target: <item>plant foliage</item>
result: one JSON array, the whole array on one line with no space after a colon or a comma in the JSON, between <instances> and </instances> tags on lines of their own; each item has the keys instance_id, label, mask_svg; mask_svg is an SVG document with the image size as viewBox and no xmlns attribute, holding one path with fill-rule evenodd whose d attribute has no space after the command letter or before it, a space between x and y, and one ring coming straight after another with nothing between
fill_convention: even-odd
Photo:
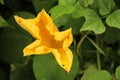
<instances>
[{"instance_id":1,"label":"plant foliage","mask_svg":"<svg viewBox=\"0 0 120 80\"><path fill-rule=\"evenodd\" d=\"M50 0L0 0L0 80L120 80L120 26L120 1L118 0ZM59 30L62 31L67 29L71 27L74 40L70 48L73 53L74 57L73 64L70 72L68 73L63 70L59 66L56 62L54 57L50 54L42 55L35 55L24 57L23 54L23 48L29 44L34 41L34 38L27 32L18 25L15 21L13 16L18 15L24 18L33 18L43 9L45 9L49 14L52 18L54 22L58 27Z\"/></svg>"}]
</instances>

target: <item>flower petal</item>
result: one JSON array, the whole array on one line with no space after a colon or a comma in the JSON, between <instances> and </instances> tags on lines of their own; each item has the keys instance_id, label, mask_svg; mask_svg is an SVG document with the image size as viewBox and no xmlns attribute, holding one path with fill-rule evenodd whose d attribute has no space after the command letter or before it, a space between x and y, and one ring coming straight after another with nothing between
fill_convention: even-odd
<instances>
[{"instance_id":1,"label":"flower petal","mask_svg":"<svg viewBox=\"0 0 120 80\"><path fill-rule=\"evenodd\" d=\"M48 28L47 29L50 33L51 34L55 33L53 32L58 32L58 30L54 23L53 22L51 18L46 12L44 9L37 15L36 20L37 22L38 20L38 24L41 28L42 27Z\"/></svg>"},{"instance_id":2,"label":"flower petal","mask_svg":"<svg viewBox=\"0 0 120 80\"><path fill-rule=\"evenodd\" d=\"M24 48L23 53L24 51L24 56L27 56L35 54L45 54L50 53L50 49L48 47L44 46L41 45L41 41L39 40L37 40L35 41L26 47Z\"/></svg>"},{"instance_id":3,"label":"flower petal","mask_svg":"<svg viewBox=\"0 0 120 80\"><path fill-rule=\"evenodd\" d=\"M63 49L52 49L52 52L56 59L59 65L68 72L69 72L72 66L73 56L73 55L70 49L65 49L67 50Z\"/></svg>"},{"instance_id":4,"label":"flower petal","mask_svg":"<svg viewBox=\"0 0 120 80\"><path fill-rule=\"evenodd\" d=\"M65 30L67 31L57 32L55 34L55 39L59 41L63 41L63 47L64 49L69 47L71 44L73 40L72 31L71 27L70 29Z\"/></svg>"},{"instance_id":5,"label":"flower petal","mask_svg":"<svg viewBox=\"0 0 120 80\"><path fill-rule=\"evenodd\" d=\"M34 38L39 39L40 39L39 28L36 24L36 23L35 19L24 19L20 17L16 16L14 16L14 17L16 21L20 26L31 34Z\"/></svg>"}]
</instances>

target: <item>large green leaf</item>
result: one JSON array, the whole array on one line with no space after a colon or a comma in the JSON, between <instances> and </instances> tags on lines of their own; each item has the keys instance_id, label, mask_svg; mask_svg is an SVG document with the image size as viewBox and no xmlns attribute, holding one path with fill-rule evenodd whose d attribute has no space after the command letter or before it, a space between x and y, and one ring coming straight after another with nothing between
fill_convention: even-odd
<instances>
[{"instance_id":1,"label":"large green leaf","mask_svg":"<svg viewBox=\"0 0 120 80\"><path fill-rule=\"evenodd\" d=\"M79 65L78 59L76 53L73 52L74 56L73 65L70 72L68 73L59 66L56 61L53 55L52 54L38 55L34 57L33 67L35 75L37 80L74 80L75 77L78 71Z\"/></svg>"},{"instance_id":2,"label":"large green leaf","mask_svg":"<svg viewBox=\"0 0 120 80\"><path fill-rule=\"evenodd\" d=\"M0 44L1 42L0 47L0 52L1 50L0 59L1 59L6 62L11 63L20 63L24 62L25 57L24 59L23 54L23 48L29 44L29 43L33 41L33 39L31 35L29 34L19 26L18 27L17 21L16 23L13 16L10 16L7 20L7 21L11 26L12 24L12 28L5 28L1 29L0 40ZM28 12L15 12L14 14L24 18L33 18L34 16L34 15Z\"/></svg>"},{"instance_id":3,"label":"large green leaf","mask_svg":"<svg viewBox=\"0 0 120 80\"><path fill-rule=\"evenodd\" d=\"M11 63L20 63L24 62L25 57L24 59L23 54L23 48L28 44L33 41L31 40L33 39L30 35L26 33L27 34L23 34L25 33L25 31L21 31L21 32L11 28L3 28L2 30L1 28L0 35L0 59L1 59L6 62Z\"/></svg>"},{"instance_id":4,"label":"large green leaf","mask_svg":"<svg viewBox=\"0 0 120 80\"><path fill-rule=\"evenodd\" d=\"M84 10L82 6L80 5L79 1L74 5L75 7L75 8L73 12L71 14L73 18L78 18L84 15Z\"/></svg>"},{"instance_id":5,"label":"large green leaf","mask_svg":"<svg viewBox=\"0 0 120 80\"><path fill-rule=\"evenodd\" d=\"M72 5L77 1L75 0L59 0L58 3L60 5Z\"/></svg>"},{"instance_id":6,"label":"large green leaf","mask_svg":"<svg viewBox=\"0 0 120 80\"><path fill-rule=\"evenodd\" d=\"M117 80L120 80L120 67L119 65L116 69L115 76Z\"/></svg>"},{"instance_id":7,"label":"large green leaf","mask_svg":"<svg viewBox=\"0 0 120 80\"><path fill-rule=\"evenodd\" d=\"M98 0L97 3L98 1L99 8L99 12L101 15L105 15L110 13L113 8L115 7L115 3L114 0Z\"/></svg>"},{"instance_id":8,"label":"large green leaf","mask_svg":"<svg viewBox=\"0 0 120 80\"><path fill-rule=\"evenodd\" d=\"M93 4L95 0L79 0L79 1L83 7L87 7L92 4Z\"/></svg>"},{"instance_id":9,"label":"large green leaf","mask_svg":"<svg viewBox=\"0 0 120 80\"><path fill-rule=\"evenodd\" d=\"M79 34L79 31L83 24L85 20L83 17L77 18L75 18L69 17L64 27L64 29L67 29L71 27L72 28L72 32L75 36L75 34Z\"/></svg>"},{"instance_id":10,"label":"large green leaf","mask_svg":"<svg viewBox=\"0 0 120 80\"><path fill-rule=\"evenodd\" d=\"M90 31L92 31L97 34L101 34L101 33L105 32L105 27L102 22L102 21L99 17L96 13L94 13L96 12L91 9L87 9L84 11L84 15L86 20L81 29L79 30L82 31L87 31L85 30Z\"/></svg>"},{"instance_id":11,"label":"large green leaf","mask_svg":"<svg viewBox=\"0 0 120 80\"><path fill-rule=\"evenodd\" d=\"M25 18L34 18L36 16L31 13L26 11L17 11L19 12L14 12L15 15Z\"/></svg>"},{"instance_id":12,"label":"large green leaf","mask_svg":"<svg viewBox=\"0 0 120 80\"><path fill-rule=\"evenodd\" d=\"M112 80L112 76L111 75L108 71L102 70L103 71L98 71L94 73L95 74L91 76L89 80Z\"/></svg>"},{"instance_id":13,"label":"large green leaf","mask_svg":"<svg viewBox=\"0 0 120 80\"><path fill-rule=\"evenodd\" d=\"M115 11L108 16L106 20L106 23L111 27L119 28L120 30L120 9L119 9Z\"/></svg>"},{"instance_id":14,"label":"large green leaf","mask_svg":"<svg viewBox=\"0 0 120 80\"><path fill-rule=\"evenodd\" d=\"M95 65L91 65L88 67L89 68L84 71L84 75L82 76L81 80L89 80L92 75L94 75L94 74L97 70L96 66Z\"/></svg>"},{"instance_id":15,"label":"large green leaf","mask_svg":"<svg viewBox=\"0 0 120 80\"><path fill-rule=\"evenodd\" d=\"M15 17L13 16L16 15L26 19L32 18L36 18L34 17L36 16L31 13L26 11L17 11L19 12L15 12L13 13L15 14L12 16L9 16L6 21L11 25L12 25L12 28L14 28L22 32L22 33L26 33L25 34L29 32L26 32L22 27L21 29L20 25L18 25L14 18Z\"/></svg>"},{"instance_id":16,"label":"large green leaf","mask_svg":"<svg viewBox=\"0 0 120 80\"><path fill-rule=\"evenodd\" d=\"M0 28L5 27L11 26L2 18L4 17L0 16Z\"/></svg>"},{"instance_id":17,"label":"large green leaf","mask_svg":"<svg viewBox=\"0 0 120 80\"><path fill-rule=\"evenodd\" d=\"M53 19L54 20L64 15L65 14L69 14L73 12L74 8L75 7L70 5L66 6L59 6L61 5L53 7L50 11L51 15L51 16Z\"/></svg>"},{"instance_id":18,"label":"large green leaf","mask_svg":"<svg viewBox=\"0 0 120 80\"><path fill-rule=\"evenodd\" d=\"M74 18L69 15L64 15L60 17L55 20L54 21L57 26L58 27L63 29L61 30L65 30L71 27L72 29L73 36L75 34L78 34L80 29L81 28L83 23L84 23L85 19L82 17L78 18ZM64 27L63 28L63 26L64 26Z\"/></svg>"},{"instance_id":19,"label":"large green leaf","mask_svg":"<svg viewBox=\"0 0 120 80\"><path fill-rule=\"evenodd\" d=\"M25 64L12 64L10 75L10 80L36 80L34 75L33 72L32 66L32 62L31 61Z\"/></svg>"},{"instance_id":20,"label":"large green leaf","mask_svg":"<svg viewBox=\"0 0 120 80\"><path fill-rule=\"evenodd\" d=\"M71 14L74 10L75 9L73 4L77 1L75 0L59 0L58 5L52 8L52 10L51 8L49 12L51 13L51 16L53 19L54 20L64 15L65 14Z\"/></svg>"},{"instance_id":21,"label":"large green leaf","mask_svg":"<svg viewBox=\"0 0 120 80\"><path fill-rule=\"evenodd\" d=\"M64 15L54 20L54 22L58 28L59 27L64 26L67 22L70 16L68 15Z\"/></svg>"}]
</instances>

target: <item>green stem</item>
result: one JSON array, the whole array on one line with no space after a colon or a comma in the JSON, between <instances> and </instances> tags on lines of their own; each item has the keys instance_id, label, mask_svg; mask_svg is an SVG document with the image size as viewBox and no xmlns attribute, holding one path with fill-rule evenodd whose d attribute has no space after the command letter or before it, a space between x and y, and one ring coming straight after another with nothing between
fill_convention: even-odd
<instances>
[{"instance_id":1,"label":"green stem","mask_svg":"<svg viewBox=\"0 0 120 80\"><path fill-rule=\"evenodd\" d=\"M100 57L100 53L97 49L97 60L98 70L101 70L101 61ZM99 47L99 38L100 37L96 36L96 42Z\"/></svg>"},{"instance_id":2,"label":"green stem","mask_svg":"<svg viewBox=\"0 0 120 80\"><path fill-rule=\"evenodd\" d=\"M97 50L97 62L98 70L101 70L101 63L100 58L100 54Z\"/></svg>"},{"instance_id":3,"label":"green stem","mask_svg":"<svg viewBox=\"0 0 120 80\"><path fill-rule=\"evenodd\" d=\"M87 38L93 45L97 50L97 53L96 51L97 54L96 53L97 58L98 71L99 70L101 69L101 67L100 54L104 55L105 57L106 55L103 50L99 47L99 39L97 35L96 39L96 43L91 39L87 36Z\"/></svg>"},{"instance_id":4,"label":"green stem","mask_svg":"<svg viewBox=\"0 0 120 80\"><path fill-rule=\"evenodd\" d=\"M85 39L89 33L90 32L87 33L82 37L78 43L77 48L77 53L80 58L82 58L82 56L79 49L80 49L82 43Z\"/></svg>"},{"instance_id":5,"label":"green stem","mask_svg":"<svg viewBox=\"0 0 120 80\"><path fill-rule=\"evenodd\" d=\"M87 38L93 45L97 50L98 52L106 57L106 55L103 50L99 47L97 43L96 43L91 39L87 36Z\"/></svg>"}]
</instances>

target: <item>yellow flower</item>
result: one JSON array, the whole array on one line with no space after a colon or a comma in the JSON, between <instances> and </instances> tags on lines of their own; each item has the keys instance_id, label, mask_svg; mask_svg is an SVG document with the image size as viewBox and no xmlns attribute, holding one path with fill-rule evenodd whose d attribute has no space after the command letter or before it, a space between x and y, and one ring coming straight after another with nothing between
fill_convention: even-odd
<instances>
[{"instance_id":1,"label":"yellow flower","mask_svg":"<svg viewBox=\"0 0 120 80\"><path fill-rule=\"evenodd\" d=\"M24 48L23 53L24 51L24 56L34 55L41 54L47 54L51 52L52 52L53 56L54 55L57 62L60 66L68 72L70 71L72 64L73 59L73 55L70 49L68 48L71 44L73 40L72 32L71 28L66 30L67 31L62 31L60 32L55 25L50 17L45 11L46 10L42 10L37 16L36 18L32 19L24 19L20 17L16 16L14 16L17 23L23 28L31 34L36 40L32 43L28 45L28 46Z\"/></svg>"}]
</instances>

